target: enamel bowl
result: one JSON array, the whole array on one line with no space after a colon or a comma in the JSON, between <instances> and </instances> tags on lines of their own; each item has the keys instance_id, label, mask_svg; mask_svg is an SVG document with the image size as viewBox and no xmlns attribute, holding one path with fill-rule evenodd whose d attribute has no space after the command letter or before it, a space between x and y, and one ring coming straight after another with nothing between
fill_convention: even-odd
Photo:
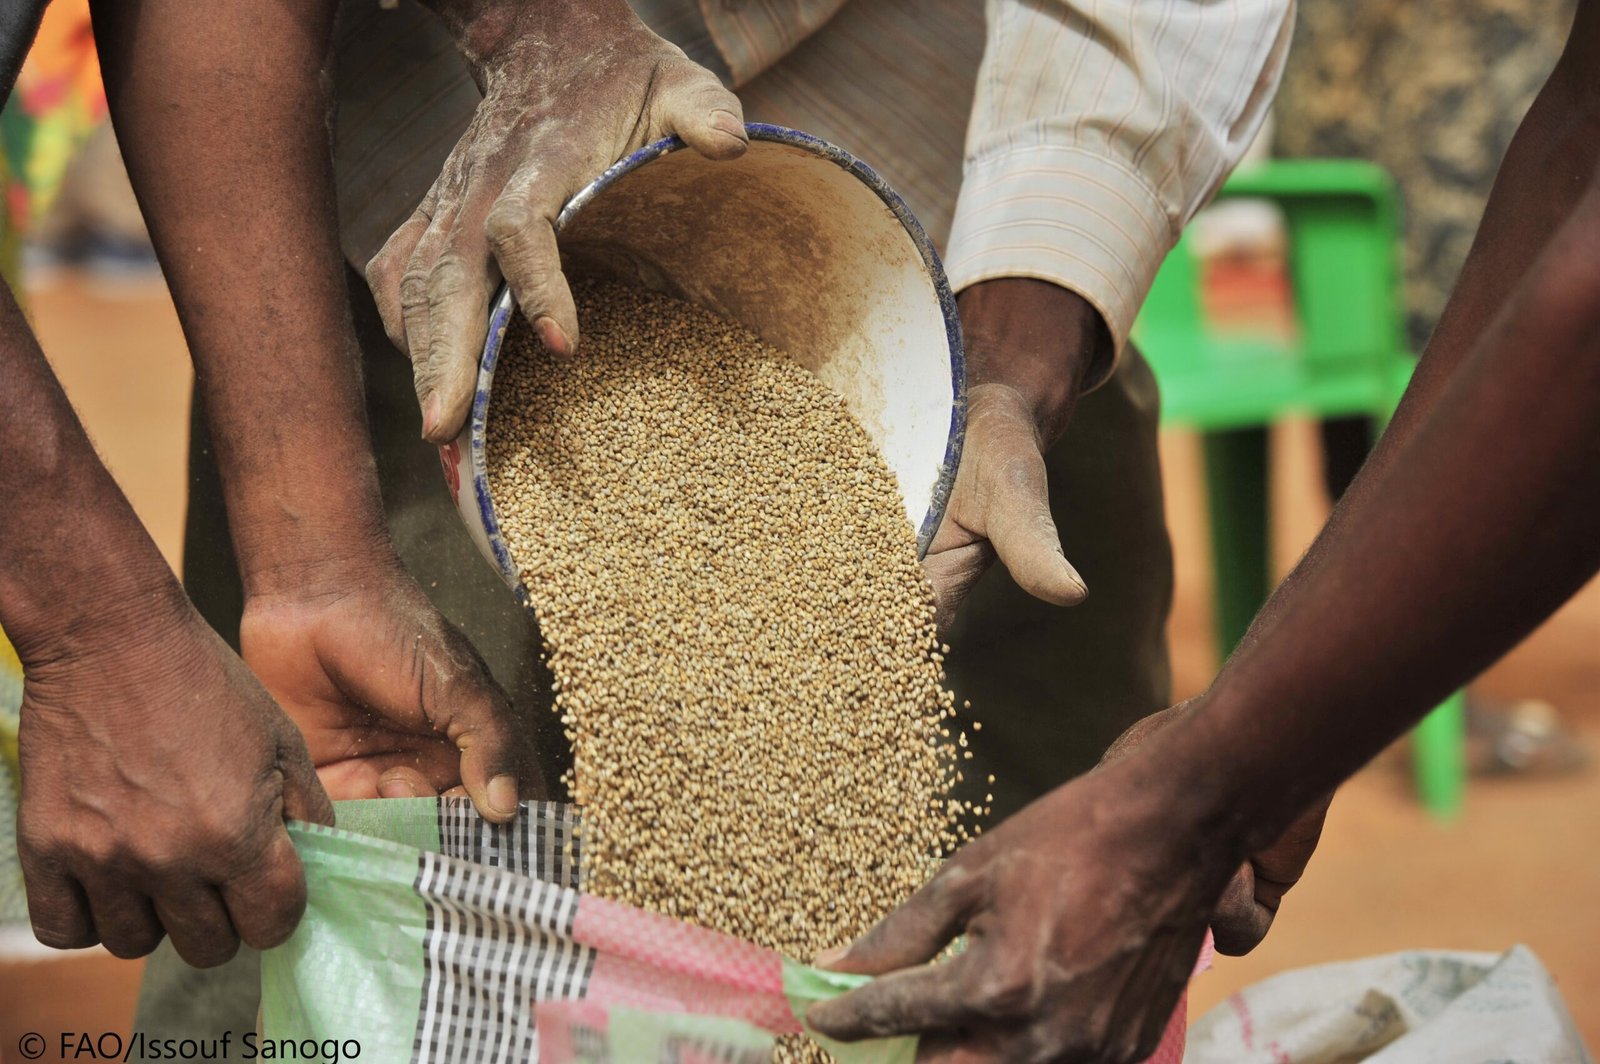
<instances>
[{"instance_id":1,"label":"enamel bowl","mask_svg":"<svg viewBox=\"0 0 1600 1064\"><path fill-rule=\"evenodd\" d=\"M867 165L838 147L793 129L751 123L749 150L738 161L708 162L673 137L648 145L614 165L569 201L555 223L564 267L570 277L601 274L687 299L746 326L771 345L783 349L838 393L878 446L896 476L920 554L924 554L943 516L960 455L965 423L965 367L956 306L938 256L920 225L894 191ZM496 362L515 303L504 286L494 302L471 414L460 436L440 449L445 475L457 507L479 549L520 597L526 598L500 530L486 475L486 433Z\"/></svg>"}]
</instances>

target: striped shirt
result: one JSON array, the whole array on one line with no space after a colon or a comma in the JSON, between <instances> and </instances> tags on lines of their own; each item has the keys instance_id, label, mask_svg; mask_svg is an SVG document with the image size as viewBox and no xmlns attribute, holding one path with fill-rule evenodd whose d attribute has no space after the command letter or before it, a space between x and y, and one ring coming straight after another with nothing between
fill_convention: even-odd
<instances>
[{"instance_id":1,"label":"striped shirt","mask_svg":"<svg viewBox=\"0 0 1600 1064\"><path fill-rule=\"evenodd\" d=\"M883 172L943 247L953 288L997 277L1035 277L1075 290L1102 312L1120 351L1158 267L1180 232L1243 155L1268 111L1291 37L1293 0L767 0L765 0L631 0L643 20L738 89L749 119L792 125L841 144ZM360 77L341 77L341 111L336 133L347 254L362 265L423 196L469 117L477 93L434 21L419 10L380 11L373 2L347 2L341 37L342 68L359 70Z\"/></svg>"},{"instance_id":2,"label":"striped shirt","mask_svg":"<svg viewBox=\"0 0 1600 1064\"><path fill-rule=\"evenodd\" d=\"M1267 113L1286 57L1292 29L1293 0L987 0L987 36L967 127L963 180L946 251L946 264L954 289L996 277L1027 276L1051 281L1080 293L1102 312L1120 349L1162 260L1194 213L1210 198L1249 146ZM748 83L829 22L847 0L701 0L705 24L735 87ZM924 21L938 20L943 13L923 7Z\"/></svg>"}]
</instances>

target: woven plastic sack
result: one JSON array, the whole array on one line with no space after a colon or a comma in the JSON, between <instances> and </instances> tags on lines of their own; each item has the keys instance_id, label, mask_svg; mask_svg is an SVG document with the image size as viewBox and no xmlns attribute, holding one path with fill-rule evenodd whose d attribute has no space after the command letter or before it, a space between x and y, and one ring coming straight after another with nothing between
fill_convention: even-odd
<instances>
[{"instance_id":1,"label":"woven plastic sack","mask_svg":"<svg viewBox=\"0 0 1600 1064\"><path fill-rule=\"evenodd\" d=\"M525 803L522 814L506 826L483 821L465 798L336 802L338 829L293 823L290 830L305 866L309 893L306 915L290 941L262 956L262 1033L268 1039L357 1040L362 1061L426 1064L542 1061L546 1064L714 1061L735 1064L768 1056L774 1036L804 1033L803 1016L809 1006L864 984L866 978L821 971L726 935L578 891L582 852L574 809L557 803ZM844 1045L817 1038L841 1064L912 1064L917 1043L910 1037ZM1175 1064L1182 1056L1184 1010L1181 1005L1154 1062Z\"/></svg>"},{"instance_id":2,"label":"woven plastic sack","mask_svg":"<svg viewBox=\"0 0 1600 1064\"><path fill-rule=\"evenodd\" d=\"M0 631L0 925L15 923L26 924L28 919L20 861L17 851L16 826L20 785L17 739L23 680L21 665L4 635Z\"/></svg>"}]
</instances>

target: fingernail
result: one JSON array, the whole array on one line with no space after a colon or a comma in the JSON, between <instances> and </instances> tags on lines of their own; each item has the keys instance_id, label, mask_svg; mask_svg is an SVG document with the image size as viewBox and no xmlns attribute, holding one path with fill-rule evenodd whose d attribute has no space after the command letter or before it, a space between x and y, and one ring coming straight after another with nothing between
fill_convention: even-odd
<instances>
[{"instance_id":1,"label":"fingernail","mask_svg":"<svg viewBox=\"0 0 1600 1064\"><path fill-rule=\"evenodd\" d=\"M441 403L437 393L431 393L424 402L423 411L423 424L422 431L424 439L430 439L436 431L441 418Z\"/></svg>"},{"instance_id":2,"label":"fingernail","mask_svg":"<svg viewBox=\"0 0 1600 1064\"><path fill-rule=\"evenodd\" d=\"M748 133L742 121L731 112L724 110L713 111L712 126L717 130L734 137L748 144Z\"/></svg>"},{"instance_id":3,"label":"fingernail","mask_svg":"<svg viewBox=\"0 0 1600 1064\"><path fill-rule=\"evenodd\" d=\"M547 316L541 316L534 323L544 345L555 354L562 356L571 355L571 345L566 333L555 320Z\"/></svg>"},{"instance_id":4,"label":"fingernail","mask_svg":"<svg viewBox=\"0 0 1600 1064\"><path fill-rule=\"evenodd\" d=\"M1067 578L1071 584L1075 585L1077 591L1080 597L1087 597L1088 591L1086 583L1081 575L1064 555L1059 555Z\"/></svg>"},{"instance_id":5,"label":"fingernail","mask_svg":"<svg viewBox=\"0 0 1600 1064\"><path fill-rule=\"evenodd\" d=\"M402 778L396 778L381 782L379 788L379 796L383 798L405 798L417 796L415 785L409 780Z\"/></svg>"},{"instance_id":6,"label":"fingernail","mask_svg":"<svg viewBox=\"0 0 1600 1064\"><path fill-rule=\"evenodd\" d=\"M510 816L516 813L518 805L518 789L516 779L508 773L491 778L488 788L488 804L497 815Z\"/></svg>"},{"instance_id":7,"label":"fingernail","mask_svg":"<svg viewBox=\"0 0 1600 1064\"><path fill-rule=\"evenodd\" d=\"M1070 575L1081 597L1086 598L1089 593L1086 583L1074 569Z\"/></svg>"},{"instance_id":8,"label":"fingernail","mask_svg":"<svg viewBox=\"0 0 1600 1064\"><path fill-rule=\"evenodd\" d=\"M844 959L848 952L848 946L841 946L825 950L816 954L812 963L814 967L827 969L836 965Z\"/></svg>"}]
</instances>

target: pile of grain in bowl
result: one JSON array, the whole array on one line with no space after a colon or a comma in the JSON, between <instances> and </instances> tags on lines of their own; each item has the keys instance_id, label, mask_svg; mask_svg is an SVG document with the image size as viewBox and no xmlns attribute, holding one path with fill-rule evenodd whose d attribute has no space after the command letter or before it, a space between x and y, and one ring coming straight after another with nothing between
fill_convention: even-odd
<instances>
[{"instance_id":1,"label":"pile of grain in bowl","mask_svg":"<svg viewBox=\"0 0 1600 1064\"><path fill-rule=\"evenodd\" d=\"M584 816L585 890L742 937L800 959L853 939L924 883L938 859L966 837L965 807L951 796L964 753L933 620L933 603L893 474L838 396L792 360L742 327L678 299L616 284L580 283L574 287L584 339L575 359L555 359L518 315L503 346L488 424L489 485L507 543L539 620L574 761L569 787ZM788 1044L778 1059L828 1059L816 1046Z\"/></svg>"}]
</instances>

